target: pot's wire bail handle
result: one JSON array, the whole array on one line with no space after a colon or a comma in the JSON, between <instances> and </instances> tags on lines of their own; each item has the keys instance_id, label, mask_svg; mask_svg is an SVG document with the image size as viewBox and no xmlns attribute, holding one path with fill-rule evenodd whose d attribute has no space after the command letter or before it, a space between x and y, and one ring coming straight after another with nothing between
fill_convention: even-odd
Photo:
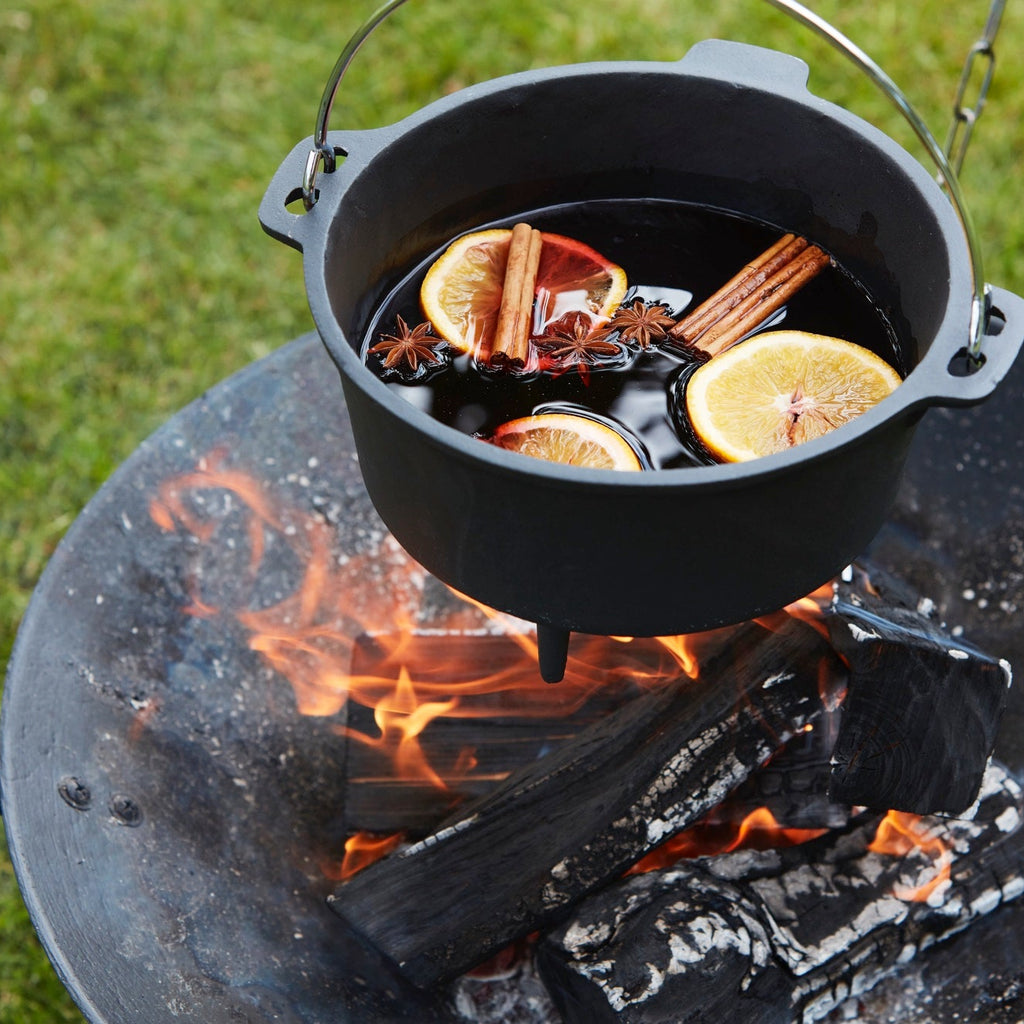
<instances>
[{"instance_id":1,"label":"pot's wire bail handle","mask_svg":"<svg viewBox=\"0 0 1024 1024\"><path fill-rule=\"evenodd\" d=\"M908 123L938 169L938 182L948 193L966 239L972 274L973 294L967 354L975 368L983 362L981 350L988 311L988 286L984 280L982 254L976 231L965 204L957 176L944 151L900 89L878 64L839 30L795 0L766 0L773 6L785 12L823 38L850 60L887 96ZM307 158L301 191L305 210L310 211L317 202L316 182L322 163L325 174L333 172L336 166L335 151L327 142L327 127L336 92L347 69L358 50L375 28L407 0L390 0L375 11L350 39L336 62L322 96L313 138L314 145ZM994 0L980 51L991 53L992 40L998 29L1005 0ZM972 112L963 111L964 118L973 123L980 111L991 75L991 68L983 86L983 95ZM963 76L970 77L972 60L970 55ZM961 90L966 92L966 80L962 77ZM960 149L960 160L966 144L965 140ZM958 117L961 110L958 96Z\"/></svg>"},{"instance_id":2,"label":"pot's wire bail handle","mask_svg":"<svg viewBox=\"0 0 1024 1024\"><path fill-rule=\"evenodd\" d=\"M920 116L897 85L871 57L829 23L793 0L766 0L775 7L786 11L802 24L816 32L863 71L895 106L910 126L938 169L937 181L947 191L964 234L971 266L973 289L967 356L974 367L980 366L983 361L981 350L988 312L989 287L985 281L981 248L973 222L965 203L958 179L944 152Z\"/></svg>"},{"instance_id":3,"label":"pot's wire bail handle","mask_svg":"<svg viewBox=\"0 0 1024 1024\"><path fill-rule=\"evenodd\" d=\"M307 213L317 202L316 182L322 162L324 173L333 173L336 167L336 155L334 149L326 143L330 114L338 88L345 73L361 46L378 25L407 0L390 0L369 17L350 39L340 55L331 73L320 102L313 139L314 145L307 158L301 191L303 203Z\"/></svg>"}]
</instances>

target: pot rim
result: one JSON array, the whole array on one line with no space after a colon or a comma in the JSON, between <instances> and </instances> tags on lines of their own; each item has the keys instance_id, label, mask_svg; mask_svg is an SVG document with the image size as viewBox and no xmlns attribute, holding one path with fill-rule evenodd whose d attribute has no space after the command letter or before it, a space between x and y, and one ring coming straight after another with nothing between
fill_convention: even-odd
<instances>
[{"instance_id":1,"label":"pot rim","mask_svg":"<svg viewBox=\"0 0 1024 1024\"><path fill-rule=\"evenodd\" d=\"M907 417L930 406L980 400L960 397L955 386L958 378L947 372L947 363L969 339L973 290L967 241L952 207L936 181L910 153L879 129L848 110L814 95L806 88L807 64L795 57L752 45L705 39L677 61L608 61L561 65L510 74L481 82L436 100L392 124L375 129L329 133L330 143L347 157L334 173L320 177L320 199L310 212L295 217L306 222L292 240L304 253L305 284L319 333L347 384L356 387L435 445L502 472L561 483L623 491L683 486L693 488L739 485L763 475L779 475L859 443L894 420ZM428 128L436 117L463 107L472 118L472 108L503 92L569 78L642 74L648 76L693 77L765 91L810 109L814 114L840 120L898 165L927 200L948 253L948 294L944 314L927 351L896 391L855 420L823 436L793 448L745 462L663 469L636 473L566 466L499 449L445 425L395 394L365 366L332 313L320 317L318 310L331 310L324 270L330 233L346 192L379 160L386 159L391 146L411 133ZM724 69L720 60L717 73L709 72L708 47L730 47ZM308 153L309 139L297 144L291 156ZM769 84L765 79L766 70L774 76Z\"/></svg>"}]
</instances>

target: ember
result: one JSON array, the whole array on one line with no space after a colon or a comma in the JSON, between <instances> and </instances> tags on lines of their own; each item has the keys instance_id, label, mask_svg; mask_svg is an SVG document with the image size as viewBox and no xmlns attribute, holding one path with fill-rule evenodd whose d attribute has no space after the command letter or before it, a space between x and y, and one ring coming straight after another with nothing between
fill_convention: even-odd
<instances>
[{"instance_id":1,"label":"ember","mask_svg":"<svg viewBox=\"0 0 1024 1024\"><path fill-rule=\"evenodd\" d=\"M932 819L927 826L928 842L899 857L881 850L871 838L878 828L877 815L815 841L812 854L799 849L733 853L627 879L590 900L545 942L540 963L566 1022L638 1022L729 1019L740 1024L819 1020L852 995L868 990L897 963L939 939L955 934L1021 888L1002 885L1003 872L1019 870L1024 854L1021 789L1001 767L989 769L976 812L963 821ZM935 885L934 848L944 849L943 885ZM910 901L930 889L928 900Z\"/></svg>"}]
</instances>

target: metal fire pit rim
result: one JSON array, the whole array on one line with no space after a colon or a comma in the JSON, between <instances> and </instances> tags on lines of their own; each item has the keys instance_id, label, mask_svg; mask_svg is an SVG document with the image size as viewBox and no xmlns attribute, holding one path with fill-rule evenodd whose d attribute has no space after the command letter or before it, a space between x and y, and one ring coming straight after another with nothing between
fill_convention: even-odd
<instances>
[{"instance_id":1,"label":"metal fire pit rim","mask_svg":"<svg viewBox=\"0 0 1024 1024\"><path fill-rule=\"evenodd\" d=\"M181 433L173 420L159 429L133 453L100 489L69 529L48 563L33 595L37 613L42 605L44 584L49 587L56 586L66 562L74 556L87 524L98 522L104 513L108 514L107 529L117 529L109 514L112 507L107 500L115 483L120 486L130 483L130 474L154 454L156 440L168 445L172 439L189 436L187 432ZM271 374L282 380L299 380L302 367L310 367L309 372L322 376L321 367L330 369L317 335L313 332L283 346L269 357L232 375L227 381L255 383L261 374ZM5 694L0 716L0 785L15 811L14 818L7 817L10 826L18 819L18 797L13 795L28 773L12 775L15 737L10 695L34 682L30 677L21 679ZM30 673L32 631L41 628L38 622L34 623L26 612L8 668L8 683L15 682L16 672ZM92 993L72 989L72 994L81 1009L94 1024L125 1024L129 1020L149 1020L146 1016L124 1016L124 1011L103 1016ZM56 949L45 947L62 981L67 985L73 984L81 972L75 965L73 957L87 955L84 946L76 946L71 957L62 954L58 944ZM183 410L201 411L207 421L215 420L228 434L229 428L219 416L223 394L215 389L197 399ZM62 827L81 825L86 817L61 802L50 786L47 795L59 809ZM33 922L44 944L53 943L57 925L68 926L68 916L58 921ZM922 486L931 486L935 474L930 463L921 459L919 473ZM38 914L41 902L37 893L27 894L23 888L30 915ZM26 870L21 848L11 850L16 872ZM193 466L196 452L186 447L181 452L182 467ZM936 420L935 445L943 438L942 418ZM1015 377L1017 394L1024 379L1024 367L1020 367ZM139 835L141 831L125 829L116 833L126 839ZM1018 524L1020 520L1019 495L1012 502ZM53 713L66 713L67 708L58 706ZM1009 413L1018 403L1011 405L1008 398L1006 407ZM154 1008L163 1014L163 1008L157 1003ZM137 486L132 488L135 494L141 493ZM420 1024L423 1018L410 1018ZM298 408L308 408L303 401ZM996 625L1003 620L996 617ZM8 832L8 845L12 837Z\"/></svg>"},{"instance_id":2,"label":"metal fire pit rim","mask_svg":"<svg viewBox=\"0 0 1024 1024\"><path fill-rule=\"evenodd\" d=\"M13 774L13 751L18 741L13 725L14 705L22 699L20 679L31 674L31 660L36 633L46 625L42 610L77 552L78 546L100 522L121 488L126 487L155 450L179 434L181 420L215 400L223 388L242 387L267 371L267 360L258 360L244 366L185 405L174 416L148 435L99 487L62 536L40 574L18 628L5 672L0 711L0 807L7 847L18 888L36 934L59 979L90 1024L117 1024L117 1020L99 1008L82 983L83 966L80 960L77 965L58 935L58 922L50 916L38 886L36 866L28 863L18 838L23 830L21 802L13 795L21 778ZM282 346L297 352L307 345L319 350L321 343L316 331L307 332ZM41 763L36 770L45 771L47 766Z\"/></svg>"}]
</instances>

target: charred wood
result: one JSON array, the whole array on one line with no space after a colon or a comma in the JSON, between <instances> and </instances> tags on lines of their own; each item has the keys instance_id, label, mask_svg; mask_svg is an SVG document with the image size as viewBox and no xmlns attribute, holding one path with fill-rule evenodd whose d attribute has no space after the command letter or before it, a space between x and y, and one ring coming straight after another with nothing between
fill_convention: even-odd
<instances>
[{"instance_id":1,"label":"charred wood","mask_svg":"<svg viewBox=\"0 0 1024 1024\"><path fill-rule=\"evenodd\" d=\"M970 819L921 818L930 844L900 856L870 849L880 817L872 814L858 824L801 848L759 852L749 851L691 861L663 871L631 876L584 902L573 919L549 935L538 949L539 967L567 1024L700 1024L728 1019L734 1024L786 1024L819 1020L852 996L868 991L895 968L934 944L952 936L1024 891L1024 835L1020 786L1000 767L992 764L986 774L978 802ZM911 891L933 880L944 863L950 874L923 902L911 899ZM941 842L947 853L937 858L930 842Z\"/></svg>"},{"instance_id":2,"label":"charred wood","mask_svg":"<svg viewBox=\"0 0 1024 1024\"><path fill-rule=\"evenodd\" d=\"M836 803L829 793L832 753L836 740L841 714L841 707L822 714L813 729L797 734L763 767L749 778L709 817L712 822L739 822L756 810L766 809L779 826L798 829L839 828L850 822L852 810L851 805Z\"/></svg>"},{"instance_id":3,"label":"charred wood","mask_svg":"<svg viewBox=\"0 0 1024 1024\"><path fill-rule=\"evenodd\" d=\"M1024 930L1024 900L1017 899L1001 907L997 912L978 918L961 934L937 944L898 969L870 990L841 1005L824 1020L830 1024L840 1024L854 1020L859 1024L977 1024L1018 1024L1024 1017L1024 959L1022 953ZM548 1024L544 1018L534 1024Z\"/></svg>"},{"instance_id":4,"label":"charred wood","mask_svg":"<svg viewBox=\"0 0 1024 1024\"><path fill-rule=\"evenodd\" d=\"M820 677L842 677L829 645L809 626L781 615L773 631L755 622L714 634L701 658L701 678L664 686L640 696L612 715L585 729L556 752L514 774L504 784L429 837L373 865L339 888L330 901L332 908L372 944L392 958L412 981L425 986L455 977L522 935L552 925L576 902L608 882L661 842L701 818L792 736L821 714Z\"/></svg>"},{"instance_id":5,"label":"charred wood","mask_svg":"<svg viewBox=\"0 0 1024 1024\"><path fill-rule=\"evenodd\" d=\"M835 802L919 813L961 813L974 802L995 741L1011 678L1009 664L946 632L915 607L909 607L899 599L899 585L873 570L869 575L857 570L850 581L838 583L830 614L826 618L832 642L850 667L850 681L833 758L830 793Z\"/></svg>"}]
</instances>

